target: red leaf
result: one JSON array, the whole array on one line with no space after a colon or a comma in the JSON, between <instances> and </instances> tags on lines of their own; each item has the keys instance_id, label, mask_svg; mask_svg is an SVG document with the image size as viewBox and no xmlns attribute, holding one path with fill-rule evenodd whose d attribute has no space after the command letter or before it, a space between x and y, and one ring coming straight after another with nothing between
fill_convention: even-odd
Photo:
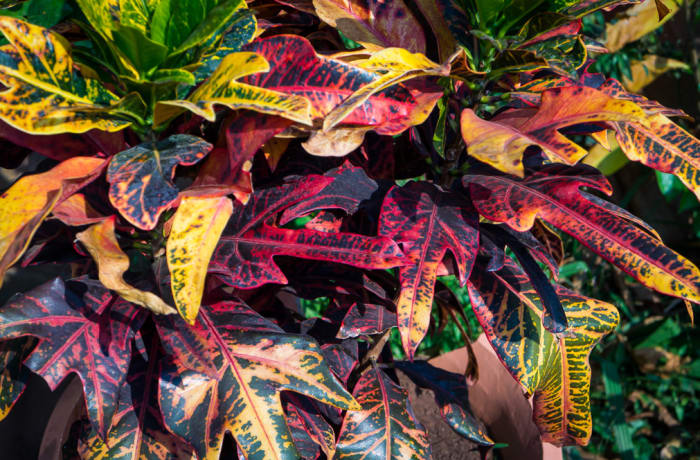
<instances>
[{"instance_id":1,"label":"red leaf","mask_svg":"<svg viewBox=\"0 0 700 460\"><path fill-rule=\"evenodd\" d=\"M328 233L305 229L293 230L274 227L267 223L268 219L287 207L318 193L329 183L327 178L316 176L308 176L303 180L277 187L256 191L245 206L235 202L234 213L213 256L209 271L216 274L227 284L244 289L255 288L267 283L286 283L287 279L273 260L273 256L284 255L315 260L343 263L363 268L378 269L395 267L403 263L402 254L395 242L386 237L372 237L348 233Z\"/></svg>"},{"instance_id":2,"label":"red leaf","mask_svg":"<svg viewBox=\"0 0 700 460\"><path fill-rule=\"evenodd\" d=\"M438 266L449 249L454 256L460 281L463 285L469 276L478 248L477 216L472 206L456 193L444 192L428 182L412 182L403 187L393 187L386 196L381 211L379 233L403 244L405 254L411 263L400 268L401 293L397 305L398 326L406 354L411 359L426 333L429 324Z\"/></svg>"},{"instance_id":3,"label":"red leaf","mask_svg":"<svg viewBox=\"0 0 700 460\"><path fill-rule=\"evenodd\" d=\"M396 314L387 310L387 308L379 304L359 303L353 303L348 310L342 321L337 337L342 339L374 334L381 333L397 325Z\"/></svg>"},{"instance_id":4,"label":"red leaf","mask_svg":"<svg viewBox=\"0 0 700 460\"><path fill-rule=\"evenodd\" d=\"M261 54L269 63L271 68L269 72L255 74L241 79L242 82L305 97L312 103L312 117L323 118L335 107L361 87L375 80L379 75L335 59L317 55L309 41L301 37L289 35L279 35L258 40L245 46L244 50ZM343 124L373 127L377 133L391 135L400 133L410 126L424 122L443 92L424 86L415 88L408 84L399 84L375 94L352 112L343 120Z\"/></svg>"},{"instance_id":5,"label":"red leaf","mask_svg":"<svg viewBox=\"0 0 700 460\"><path fill-rule=\"evenodd\" d=\"M117 407L119 392L125 379L131 356L131 340L144 318L144 311L114 296L97 282L85 279L68 282L67 286L58 278L25 294L16 296L0 310L0 336L6 339L30 335L39 339L39 343L24 364L45 379L52 391L71 373L77 373L83 384L90 422L103 439L110 427Z\"/></svg>"}]
</instances>

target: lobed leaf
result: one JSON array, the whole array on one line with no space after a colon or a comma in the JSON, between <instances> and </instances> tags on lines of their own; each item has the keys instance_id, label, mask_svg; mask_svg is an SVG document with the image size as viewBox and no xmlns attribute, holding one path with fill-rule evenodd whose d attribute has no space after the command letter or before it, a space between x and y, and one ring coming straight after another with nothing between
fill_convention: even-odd
<instances>
[{"instance_id":1,"label":"lobed leaf","mask_svg":"<svg viewBox=\"0 0 700 460\"><path fill-rule=\"evenodd\" d=\"M171 181L177 165L193 165L206 156L212 148L212 145L195 136L183 134L175 134L161 141L141 144L116 154L111 160L107 172L107 180L110 184L109 199L113 206L118 209L123 217L136 227L146 230L152 230L156 225L160 214L175 202L178 196L178 190Z\"/></svg>"},{"instance_id":2,"label":"lobed leaf","mask_svg":"<svg viewBox=\"0 0 700 460\"><path fill-rule=\"evenodd\" d=\"M125 300L144 307L158 314L170 314L178 312L167 304L155 294L135 288L124 281L123 274L129 269L129 258L120 248L115 236L115 217L112 216L76 235L76 239L84 245L98 265L98 273L100 282L108 289L114 290Z\"/></svg>"},{"instance_id":3,"label":"lobed leaf","mask_svg":"<svg viewBox=\"0 0 700 460\"><path fill-rule=\"evenodd\" d=\"M184 197L174 216L166 247L166 256L171 278L171 288L176 307L181 316L191 325L195 321L204 290L204 282L211 257L227 222L233 211L232 201L226 197Z\"/></svg>"},{"instance_id":4,"label":"lobed leaf","mask_svg":"<svg viewBox=\"0 0 700 460\"><path fill-rule=\"evenodd\" d=\"M343 409L358 410L359 406L352 397L333 376L325 363L319 346L313 340L301 335L287 334L240 302L223 302L208 306L202 306L196 323L192 328L177 318L158 319L163 343L169 354L176 357L176 363L194 363L188 367L214 369L214 376L210 377L178 365L164 366L161 376L159 399L165 422L171 431L191 443L199 459L218 459L226 431L230 432L247 458L298 459L285 418L279 394L283 390L294 391ZM204 346L210 359L202 364L200 354L189 356L190 343L197 349Z\"/></svg>"},{"instance_id":5,"label":"lobed leaf","mask_svg":"<svg viewBox=\"0 0 700 460\"><path fill-rule=\"evenodd\" d=\"M25 294L16 294L0 311L0 335L5 339L27 336L36 337L40 341L24 363L31 370L42 377L53 391L71 373L76 373L80 378L84 389L88 415L93 428L104 438L109 430L117 406L119 393L125 380L131 356L131 340L143 321L143 311L125 301L116 299L99 282L83 279L65 283L57 277Z\"/></svg>"},{"instance_id":6,"label":"lobed leaf","mask_svg":"<svg viewBox=\"0 0 700 460\"><path fill-rule=\"evenodd\" d=\"M410 360L426 333L429 325L438 268L449 249L454 257L460 282L466 283L478 250L477 214L468 202L455 193L444 192L435 186L425 182L411 182L403 187L393 187L385 197L380 215L379 234L403 244L404 252L410 263L399 268L401 290L397 303L397 321L404 349Z\"/></svg>"}]
</instances>

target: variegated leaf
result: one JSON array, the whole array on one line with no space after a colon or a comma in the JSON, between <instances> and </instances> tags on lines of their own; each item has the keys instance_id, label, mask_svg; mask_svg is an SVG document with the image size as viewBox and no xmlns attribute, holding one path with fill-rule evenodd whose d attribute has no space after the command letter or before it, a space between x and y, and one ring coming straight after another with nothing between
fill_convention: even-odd
<instances>
[{"instance_id":1,"label":"variegated leaf","mask_svg":"<svg viewBox=\"0 0 700 460\"><path fill-rule=\"evenodd\" d=\"M210 259L226 224L233 211L232 201L226 197L184 197L174 216L170 233L166 246L166 255L171 278L171 289L177 310L188 323L193 324L197 315L204 289L204 283Z\"/></svg>"},{"instance_id":2,"label":"variegated leaf","mask_svg":"<svg viewBox=\"0 0 700 460\"><path fill-rule=\"evenodd\" d=\"M172 182L176 165L192 165L204 158L211 149L212 145L195 136L183 134L176 134L158 142L141 144L116 154L110 162L107 172L107 180L110 184L109 197L110 201L130 223L141 229L150 230L156 226L160 214L177 199L178 191Z\"/></svg>"},{"instance_id":3,"label":"variegated leaf","mask_svg":"<svg viewBox=\"0 0 700 460\"><path fill-rule=\"evenodd\" d=\"M131 339L144 320L143 310L113 296L99 282L83 279L65 283L58 278L38 287L23 295L18 294L0 309L0 336L7 339L30 335L39 339L39 343L23 364L42 377L53 391L71 373L77 373L83 385L89 418L94 429L104 438L109 430L117 407L119 392L125 380L131 356Z\"/></svg>"},{"instance_id":4,"label":"variegated leaf","mask_svg":"<svg viewBox=\"0 0 700 460\"><path fill-rule=\"evenodd\" d=\"M92 129L116 131L128 127L131 122L110 113L109 106L118 103L118 98L95 80L84 76L75 70L71 56L69 43L55 32L25 22L16 18L5 16L0 18L0 31L10 43L0 47L0 81L7 89L0 93L0 119L20 130L35 134L82 133Z\"/></svg>"},{"instance_id":5,"label":"variegated leaf","mask_svg":"<svg viewBox=\"0 0 700 460\"><path fill-rule=\"evenodd\" d=\"M294 391L343 409L356 410L360 407L333 376L325 363L319 346L311 339L301 335L287 334L240 302L223 302L208 306L203 306L193 328L177 317L158 318L161 337L167 352L176 359L176 363L163 367L160 386L160 405L166 424L171 431L191 443L200 459L218 459L226 431L230 432L248 459L297 459L298 455L286 423L279 393L283 390ZM189 355L192 343L196 350L203 346L208 350L206 354ZM213 377L197 372L197 369L214 370ZM209 362L201 362L201 356L210 356Z\"/></svg>"},{"instance_id":6,"label":"variegated leaf","mask_svg":"<svg viewBox=\"0 0 700 460\"><path fill-rule=\"evenodd\" d=\"M5 340L0 343L0 421L4 419L10 412L13 407L24 391L27 377L27 369L21 364L36 345L36 340L28 337L24 337L16 340Z\"/></svg>"},{"instance_id":7,"label":"variegated leaf","mask_svg":"<svg viewBox=\"0 0 700 460\"><path fill-rule=\"evenodd\" d=\"M578 190L582 185L611 194L610 184L595 169L585 166L567 168L560 165L549 165L521 180L500 176L468 175L463 178L463 183L469 186L472 201L482 216L496 222L504 222L517 231L529 231L537 217L572 236L598 254L647 286L660 292L700 303L700 270L686 259L665 246L661 241L619 215L585 198Z\"/></svg>"},{"instance_id":8,"label":"variegated leaf","mask_svg":"<svg viewBox=\"0 0 700 460\"><path fill-rule=\"evenodd\" d=\"M401 243L409 263L399 269L401 289L397 305L397 320L405 353L411 359L426 333L429 324L438 267L449 249L454 257L460 282L466 283L478 249L477 213L468 202L455 193L444 192L435 186L426 182L412 182L402 187L393 187L385 197L380 215L379 234Z\"/></svg>"}]
</instances>

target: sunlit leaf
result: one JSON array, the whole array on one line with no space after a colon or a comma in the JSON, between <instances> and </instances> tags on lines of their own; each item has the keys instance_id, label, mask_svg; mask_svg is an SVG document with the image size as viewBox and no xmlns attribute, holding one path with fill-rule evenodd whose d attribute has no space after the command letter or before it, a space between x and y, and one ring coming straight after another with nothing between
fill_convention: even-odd
<instances>
[{"instance_id":1,"label":"sunlit leaf","mask_svg":"<svg viewBox=\"0 0 700 460\"><path fill-rule=\"evenodd\" d=\"M188 323L193 324L197 315L204 288L204 283L208 265L219 238L233 210L232 201L226 197L184 197L175 214L166 247L166 255L171 277L171 287L176 308L180 314Z\"/></svg>"}]
</instances>

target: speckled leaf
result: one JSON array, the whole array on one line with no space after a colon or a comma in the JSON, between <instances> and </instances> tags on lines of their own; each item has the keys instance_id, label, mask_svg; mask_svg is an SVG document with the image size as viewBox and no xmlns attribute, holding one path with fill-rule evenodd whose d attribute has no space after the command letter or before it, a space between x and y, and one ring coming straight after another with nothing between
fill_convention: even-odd
<instances>
[{"instance_id":1,"label":"speckled leaf","mask_svg":"<svg viewBox=\"0 0 700 460\"><path fill-rule=\"evenodd\" d=\"M617 122L614 126L617 142L629 160L638 161L657 170L676 175L700 200L700 141L683 129L661 114L650 116L648 127L635 123Z\"/></svg>"},{"instance_id":2,"label":"speckled leaf","mask_svg":"<svg viewBox=\"0 0 700 460\"><path fill-rule=\"evenodd\" d=\"M159 399L165 422L171 431L191 443L200 459L219 459L225 432L230 432L248 459L297 459L298 455L286 424L280 397L281 390L294 391L343 409L358 410L359 406L330 372L316 342L304 336L285 333L240 302L223 302L209 306L202 306L194 327L190 327L179 317L159 318L160 334L167 352L176 358L176 363L195 363L194 368L213 368L216 372L213 378L174 364L164 366L161 376ZM199 363L197 357L180 357L188 352L191 342L198 348L203 344L209 349L210 363Z\"/></svg>"},{"instance_id":3,"label":"speckled leaf","mask_svg":"<svg viewBox=\"0 0 700 460\"><path fill-rule=\"evenodd\" d=\"M128 301L147 308L155 313L162 314L176 313L175 309L168 305L158 296L150 292L138 289L124 281L123 275L129 268L129 257L120 249L115 233L115 215L90 227L86 230L76 235L76 239L85 246L97 264L99 280L107 289L113 290L123 298Z\"/></svg>"},{"instance_id":4,"label":"speckled leaf","mask_svg":"<svg viewBox=\"0 0 700 460\"><path fill-rule=\"evenodd\" d=\"M545 441L558 445L587 443L592 431L590 408L590 369L588 355L597 342L616 327L620 316L613 305L581 296L561 287L556 287L566 314L570 329L559 338L545 330L541 325L542 308L539 297L529 284L526 276L515 263L507 258L505 267L497 272L478 270L467 285L472 307L492 346L507 369L529 394L534 394L533 407L535 420Z\"/></svg>"},{"instance_id":5,"label":"speckled leaf","mask_svg":"<svg viewBox=\"0 0 700 460\"><path fill-rule=\"evenodd\" d=\"M493 446L493 441L481 429L477 421L471 413L468 398L468 390L465 376L452 373L436 367L425 361L417 361L411 362L396 362L395 366L412 379L414 383L420 387L429 389L433 392L442 417L450 427L462 436L482 446Z\"/></svg>"},{"instance_id":6,"label":"speckled leaf","mask_svg":"<svg viewBox=\"0 0 700 460\"><path fill-rule=\"evenodd\" d=\"M341 166L331 169L323 175L333 180L319 192L286 209L280 219L280 223L283 225L295 218L303 216L318 210L335 209L343 210L349 215L354 214L365 201L369 200L378 189L377 183L366 175L364 169L354 166L346 161Z\"/></svg>"},{"instance_id":7,"label":"speckled leaf","mask_svg":"<svg viewBox=\"0 0 700 460\"><path fill-rule=\"evenodd\" d=\"M257 40L245 46L243 50L257 53L264 57L270 65L270 71L266 73L259 73L242 78L242 82L286 93L304 97L311 103L311 114L313 119L322 119L339 104L363 86L379 78L378 74L339 60L317 55L309 41L302 37L287 35L281 35ZM431 112L436 102L442 95L442 89L425 85L413 88L405 84L398 84L373 95L343 120L343 125L370 127L380 134L392 135L400 133L409 127L423 122Z\"/></svg>"},{"instance_id":8,"label":"speckled leaf","mask_svg":"<svg viewBox=\"0 0 700 460\"><path fill-rule=\"evenodd\" d=\"M338 332L337 337L343 339L357 337L361 335L369 335L381 333L397 325L397 318L395 313L391 312L383 305L367 303L353 303L348 310L342 321Z\"/></svg>"},{"instance_id":9,"label":"speckled leaf","mask_svg":"<svg viewBox=\"0 0 700 460\"><path fill-rule=\"evenodd\" d=\"M157 106L154 123L159 126L185 110L189 110L210 121L215 121L216 117L214 106L220 105L233 109L248 109L267 114L281 116L306 125L311 125L311 110L310 103L305 97L249 84L237 81L243 77L258 73L269 73L270 65L261 55L251 52L234 52L224 57L212 75L204 82L185 100L160 101Z\"/></svg>"},{"instance_id":10,"label":"speckled leaf","mask_svg":"<svg viewBox=\"0 0 700 460\"><path fill-rule=\"evenodd\" d=\"M107 172L107 180L110 184L109 195L110 201L130 223L141 229L150 230L156 226L160 214L177 199L178 191L172 182L176 165L192 165L204 158L213 146L198 137L182 134L177 134L155 143L144 143L116 154L110 162Z\"/></svg>"},{"instance_id":11,"label":"speckled leaf","mask_svg":"<svg viewBox=\"0 0 700 460\"><path fill-rule=\"evenodd\" d=\"M86 280L64 282L58 278L42 285L25 294L18 294L0 309L0 336L7 339L30 335L39 339L39 343L23 364L42 377L53 391L71 373L77 373L83 385L89 418L95 430L104 437L110 428L117 405L120 388L125 380L131 355L131 339L143 320L143 311L129 303L113 296L96 281Z\"/></svg>"},{"instance_id":12,"label":"speckled leaf","mask_svg":"<svg viewBox=\"0 0 700 460\"><path fill-rule=\"evenodd\" d=\"M347 37L363 45L368 49L375 51L394 46L400 46L410 51L424 53L426 49L426 43L421 26L403 0L393 0L389 2L378 0L314 0L313 3L319 18L339 30Z\"/></svg>"},{"instance_id":13,"label":"speckled leaf","mask_svg":"<svg viewBox=\"0 0 700 460\"><path fill-rule=\"evenodd\" d=\"M80 435L78 450L83 460L151 460L155 459L172 460L194 460L195 456L190 448L183 442L168 432L164 425L158 404L159 370L163 354L155 336L146 350L147 360L138 353L133 356L126 381L120 392L118 407L113 420L113 424L105 440L101 439L98 433L88 425Z\"/></svg>"},{"instance_id":14,"label":"speckled leaf","mask_svg":"<svg viewBox=\"0 0 700 460\"><path fill-rule=\"evenodd\" d=\"M118 103L118 98L102 86L98 81L84 76L75 69L69 52L70 44L55 32L25 22L16 18L4 16L0 18L0 31L10 43L0 47L0 81L7 89L0 93L0 119L20 130L36 134L82 133L92 129L116 131L126 127L131 123L109 113L108 106Z\"/></svg>"},{"instance_id":15,"label":"speckled leaf","mask_svg":"<svg viewBox=\"0 0 700 460\"><path fill-rule=\"evenodd\" d=\"M302 180L271 188L256 191L245 206L235 202L233 215L215 251L209 270L229 285L245 289L255 288L267 283L286 283L287 279L273 260L275 256L284 255L322 261L342 263L362 268L379 269L396 267L403 263L402 254L395 242L385 237L371 237L349 233L328 233L305 229L294 230L275 227L266 222L285 208L319 193L331 180L320 176L307 176Z\"/></svg>"},{"instance_id":16,"label":"speckled leaf","mask_svg":"<svg viewBox=\"0 0 700 460\"><path fill-rule=\"evenodd\" d=\"M290 427L295 444L299 451L297 440L295 433L303 432L300 437L308 438L315 446L317 451L320 448L325 454L327 459L332 459L335 452L335 432L328 422L321 414L313 401L306 397L291 393L284 396L287 403L285 406L287 417L287 422ZM296 421L294 423L290 422L292 418Z\"/></svg>"},{"instance_id":17,"label":"speckled leaf","mask_svg":"<svg viewBox=\"0 0 700 460\"><path fill-rule=\"evenodd\" d=\"M74 157L59 164L47 172L25 176L16 181L12 186L0 195L0 285L7 269L21 257L39 226L55 206L95 179L101 172L105 163L105 159L82 157Z\"/></svg>"},{"instance_id":18,"label":"speckled leaf","mask_svg":"<svg viewBox=\"0 0 700 460\"><path fill-rule=\"evenodd\" d=\"M657 239L629 221L587 199L577 190L584 186L611 194L610 184L595 169L585 166L569 168L558 165L549 165L522 180L498 176L468 175L463 178L463 184L469 185L472 201L482 216L496 222L504 222L516 231L525 231L531 228L536 217L569 234L598 254L647 286L663 293L700 303L700 271L690 262L664 245Z\"/></svg>"},{"instance_id":19,"label":"speckled leaf","mask_svg":"<svg viewBox=\"0 0 700 460\"><path fill-rule=\"evenodd\" d=\"M219 238L233 210L232 201L226 197L184 197L174 216L170 233L166 246L166 256L171 278L171 288L176 307L181 316L190 324L194 323L201 302L208 265Z\"/></svg>"},{"instance_id":20,"label":"speckled leaf","mask_svg":"<svg viewBox=\"0 0 700 460\"><path fill-rule=\"evenodd\" d=\"M402 187L393 187L385 197L380 214L379 234L403 244L408 264L399 269L401 291L397 304L397 319L404 349L410 360L428 330L438 267L449 249L454 257L460 282L465 283L471 270L478 248L477 214L471 205L457 194L442 191L435 186L425 182L412 182Z\"/></svg>"},{"instance_id":21,"label":"speckled leaf","mask_svg":"<svg viewBox=\"0 0 700 460\"><path fill-rule=\"evenodd\" d=\"M529 109L518 109L504 112L490 121L481 120L470 108L462 111L461 122L462 135L467 145L469 154L502 171L523 177L524 171L522 159L524 150L531 145L540 146L552 161L575 164L589 152L570 140L558 131L563 128L586 123L620 121L646 123L646 118L641 108L629 101L617 100L596 89L584 87L562 87L543 91L540 107L535 114Z\"/></svg>"},{"instance_id":22,"label":"speckled leaf","mask_svg":"<svg viewBox=\"0 0 700 460\"><path fill-rule=\"evenodd\" d=\"M408 396L408 392L395 383L380 369L374 367L363 374L355 386L353 395L362 407L361 411L348 412L343 421L336 448L336 460L359 460L368 458L385 460L394 459L431 459L431 451L426 432L414 415Z\"/></svg>"},{"instance_id":23,"label":"speckled leaf","mask_svg":"<svg viewBox=\"0 0 700 460\"><path fill-rule=\"evenodd\" d=\"M28 370L21 364L36 344L36 340L26 337L21 339L11 340L5 340L0 343L0 422L8 415L12 408L24 391Z\"/></svg>"}]
</instances>

